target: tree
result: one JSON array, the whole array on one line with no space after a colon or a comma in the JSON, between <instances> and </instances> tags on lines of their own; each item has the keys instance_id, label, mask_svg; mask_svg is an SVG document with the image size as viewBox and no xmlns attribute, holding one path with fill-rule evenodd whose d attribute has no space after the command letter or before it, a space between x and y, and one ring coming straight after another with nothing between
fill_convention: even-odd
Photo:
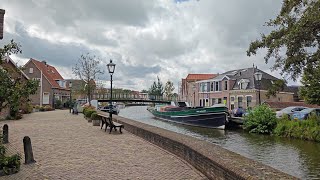
<instances>
[{"instance_id":1,"label":"tree","mask_svg":"<svg viewBox=\"0 0 320 180\"><path fill-rule=\"evenodd\" d=\"M165 94L167 98L171 99L172 97L172 93L175 88L173 84L174 83L168 80L165 86L164 91Z\"/></svg>"},{"instance_id":2,"label":"tree","mask_svg":"<svg viewBox=\"0 0 320 180\"><path fill-rule=\"evenodd\" d=\"M316 68L311 74L309 71L305 72L303 76L301 81L304 86L301 87L299 93L305 99L307 103L320 105L320 68Z\"/></svg>"},{"instance_id":3,"label":"tree","mask_svg":"<svg viewBox=\"0 0 320 180\"><path fill-rule=\"evenodd\" d=\"M89 104L91 107L91 101L93 92L95 88L95 81L98 75L102 74L103 72L104 71L100 70L99 65L100 60L95 56L91 56L88 52L86 55L81 55L74 67L72 69L74 74L78 77L85 82L85 88L86 94L88 98Z\"/></svg>"},{"instance_id":4,"label":"tree","mask_svg":"<svg viewBox=\"0 0 320 180\"><path fill-rule=\"evenodd\" d=\"M2 62L3 58L12 54L17 54L22 53L21 45L18 43L14 42L14 40L11 40L9 44L3 46L5 47L1 48L0 49L0 65Z\"/></svg>"},{"instance_id":5,"label":"tree","mask_svg":"<svg viewBox=\"0 0 320 180\"><path fill-rule=\"evenodd\" d=\"M143 89L141 92L142 93L148 93L148 90Z\"/></svg>"},{"instance_id":6,"label":"tree","mask_svg":"<svg viewBox=\"0 0 320 180\"><path fill-rule=\"evenodd\" d=\"M287 83L286 80L282 79L277 79L279 80L273 81L273 84L269 87L267 92L266 94L267 98L271 98L269 97L273 96L275 97L277 93L280 93L278 92L283 91L286 86Z\"/></svg>"},{"instance_id":7,"label":"tree","mask_svg":"<svg viewBox=\"0 0 320 180\"><path fill-rule=\"evenodd\" d=\"M293 80L295 80L302 74L304 74L304 83L312 79L312 75L317 73L320 65L320 10L320 1L310 0L284 0L279 15L265 24L269 26L276 28L267 35L262 34L260 40L252 41L247 52L247 56L255 55L258 49L267 48L267 53L265 57L266 64L271 58L275 58L275 62L272 69L281 69L282 74L290 75ZM316 102L312 100L310 96L305 98L311 100L308 102ZM311 96L316 99L319 99L320 94L317 96ZM302 94L308 94L307 92Z\"/></svg>"},{"instance_id":8,"label":"tree","mask_svg":"<svg viewBox=\"0 0 320 180\"><path fill-rule=\"evenodd\" d=\"M154 81L152 85L149 90L149 95L157 97L158 95L158 97L162 97L164 93L164 88L162 82L161 82L159 77L157 77L157 82Z\"/></svg>"},{"instance_id":9,"label":"tree","mask_svg":"<svg viewBox=\"0 0 320 180\"><path fill-rule=\"evenodd\" d=\"M25 103L29 96L30 95L35 94L38 87L39 82L35 80L23 80L21 77L23 76L20 68L10 68L6 66L1 66L3 58L8 55L13 54L21 53L21 46L12 40L9 44L4 46L4 48L0 48L0 57L1 55L0 64L0 83L1 81L0 88L0 112L5 108L10 107L10 115L14 118L17 116L21 103Z\"/></svg>"}]
</instances>

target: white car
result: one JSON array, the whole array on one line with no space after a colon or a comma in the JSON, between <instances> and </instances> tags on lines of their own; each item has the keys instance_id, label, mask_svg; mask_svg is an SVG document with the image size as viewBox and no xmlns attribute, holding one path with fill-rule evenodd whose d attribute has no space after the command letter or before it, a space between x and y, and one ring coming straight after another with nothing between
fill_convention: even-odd
<instances>
[{"instance_id":1,"label":"white car","mask_svg":"<svg viewBox=\"0 0 320 180\"><path fill-rule=\"evenodd\" d=\"M292 114L293 116L293 113L300 111L307 108L308 107L300 106L290 106L288 107L283 109L279 111L276 111L276 116L277 118L281 118L282 116L287 115L290 117Z\"/></svg>"}]
</instances>

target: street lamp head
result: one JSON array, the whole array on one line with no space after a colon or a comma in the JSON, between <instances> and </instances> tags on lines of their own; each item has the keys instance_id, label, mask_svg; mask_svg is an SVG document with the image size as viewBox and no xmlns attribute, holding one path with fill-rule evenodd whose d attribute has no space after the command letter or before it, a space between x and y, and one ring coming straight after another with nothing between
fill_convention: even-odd
<instances>
[{"instance_id":1,"label":"street lamp head","mask_svg":"<svg viewBox=\"0 0 320 180\"><path fill-rule=\"evenodd\" d=\"M262 77L262 73L258 71L259 72L257 72L254 74L255 78L257 81L261 81Z\"/></svg>"},{"instance_id":2,"label":"street lamp head","mask_svg":"<svg viewBox=\"0 0 320 180\"><path fill-rule=\"evenodd\" d=\"M69 82L69 88L72 88L72 82Z\"/></svg>"},{"instance_id":3,"label":"street lamp head","mask_svg":"<svg viewBox=\"0 0 320 180\"><path fill-rule=\"evenodd\" d=\"M107 63L108 71L111 75L113 74L115 70L115 65L117 64L112 63L112 61L110 58L110 62L108 65Z\"/></svg>"}]
</instances>

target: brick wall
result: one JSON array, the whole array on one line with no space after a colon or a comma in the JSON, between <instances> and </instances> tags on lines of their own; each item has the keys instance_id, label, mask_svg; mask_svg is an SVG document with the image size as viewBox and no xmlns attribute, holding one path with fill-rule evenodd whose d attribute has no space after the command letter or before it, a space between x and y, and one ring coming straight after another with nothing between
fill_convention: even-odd
<instances>
[{"instance_id":1,"label":"brick wall","mask_svg":"<svg viewBox=\"0 0 320 180\"><path fill-rule=\"evenodd\" d=\"M114 116L114 120L124 124L126 131L130 132L182 158L192 165L205 175L210 179L298 179L268 166L249 159L213 144L191 137L166 130L121 117L117 116Z\"/></svg>"},{"instance_id":2,"label":"brick wall","mask_svg":"<svg viewBox=\"0 0 320 180\"><path fill-rule=\"evenodd\" d=\"M3 28L4 26L3 27L4 22L4 18L5 10L1 9L0 10L0 39L3 39Z\"/></svg>"}]
</instances>

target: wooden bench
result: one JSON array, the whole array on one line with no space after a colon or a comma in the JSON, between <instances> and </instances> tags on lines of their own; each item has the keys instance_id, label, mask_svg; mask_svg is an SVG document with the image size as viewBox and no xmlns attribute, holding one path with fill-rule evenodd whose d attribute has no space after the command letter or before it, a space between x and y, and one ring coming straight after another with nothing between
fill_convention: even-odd
<instances>
[{"instance_id":1,"label":"wooden bench","mask_svg":"<svg viewBox=\"0 0 320 180\"><path fill-rule=\"evenodd\" d=\"M106 132L108 125L110 129L109 134L110 134L112 130L113 128L116 132L118 130L115 128L119 127L119 132L122 133L121 129L124 128L124 125L116 122L113 122L109 116L109 114L104 112L98 112L98 115L101 116L102 123L101 126L101 130L105 124L105 130Z\"/></svg>"}]
</instances>

